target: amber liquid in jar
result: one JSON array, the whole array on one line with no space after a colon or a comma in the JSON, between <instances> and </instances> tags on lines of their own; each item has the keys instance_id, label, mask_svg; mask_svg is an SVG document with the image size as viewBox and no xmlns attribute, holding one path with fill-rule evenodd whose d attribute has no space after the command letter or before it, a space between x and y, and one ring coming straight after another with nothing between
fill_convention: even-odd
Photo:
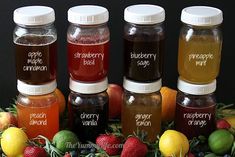
<instances>
[{"instance_id":1,"label":"amber liquid in jar","mask_svg":"<svg viewBox=\"0 0 235 157\"><path fill-rule=\"evenodd\" d=\"M16 71L17 79L18 79L27 83L37 85L46 83L52 81L56 78L56 62L57 58L56 51L56 40L54 37L50 36L27 35L26 35L18 38L14 41L16 50Z\"/></svg>"},{"instance_id":2,"label":"amber liquid in jar","mask_svg":"<svg viewBox=\"0 0 235 157\"><path fill-rule=\"evenodd\" d=\"M136 95L135 99L133 96L128 97L124 96L124 100L126 98L122 107L122 113L121 117L122 125L122 131L124 135L125 136L132 135L138 131L147 133L147 139L149 142L153 142L156 140L157 136L160 132L161 128L161 105L160 96L156 96L149 94L136 94Z\"/></svg>"},{"instance_id":3,"label":"amber liquid in jar","mask_svg":"<svg viewBox=\"0 0 235 157\"><path fill-rule=\"evenodd\" d=\"M192 83L201 84L205 84L210 82L216 78L219 72L220 65L221 53L222 42L216 38L212 36L202 35L195 35L188 39L187 40L187 36L185 37L180 37L179 39L178 64L178 69L180 76L182 79Z\"/></svg>"}]
</instances>

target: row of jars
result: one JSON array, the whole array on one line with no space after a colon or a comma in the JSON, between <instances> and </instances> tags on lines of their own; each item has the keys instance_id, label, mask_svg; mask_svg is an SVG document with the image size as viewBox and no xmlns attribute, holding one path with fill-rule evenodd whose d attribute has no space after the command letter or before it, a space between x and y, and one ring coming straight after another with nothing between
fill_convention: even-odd
<instances>
[{"instance_id":1,"label":"row of jars","mask_svg":"<svg viewBox=\"0 0 235 157\"><path fill-rule=\"evenodd\" d=\"M14 20L17 25L14 31L14 41L16 48L16 61L17 79L30 84L42 84L52 81L56 78L56 60L57 56L56 47L57 34L53 23L55 19L54 11L52 8L40 6L17 8L14 13ZM178 70L181 78L191 83L202 84L212 82L217 76L219 72L222 42L222 34L220 28L222 21L222 13L219 9L200 6L202 7L189 7L182 10L181 21L184 22L180 32L178 56ZM67 33L68 63L69 72L71 77L76 80L88 82L96 82L107 77L109 57L109 44L110 34L107 25L109 17L108 10L99 6L76 6L68 10L68 20L70 23ZM136 5L125 9L124 18L126 22L124 29L124 64L125 62L124 75L129 79L144 82L149 82L158 80L162 75L164 50L165 36L164 24L165 16L165 12L162 7L151 5Z\"/></svg>"},{"instance_id":2,"label":"row of jars","mask_svg":"<svg viewBox=\"0 0 235 157\"><path fill-rule=\"evenodd\" d=\"M108 102L108 96L106 92L108 83L107 79L109 46L109 31L107 24L109 16L107 9L99 6L88 6L73 7L68 10L68 20L70 23L67 34L68 58L68 67L70 75L70 87L69 104L70 126L76 132L80 129L88 135L79 137L85 140L90 138L94 139L96 135L104 130L107 124ZM55 14L52 8L41 6L32 6L16 9L14 13L14 20L17 25L14 32L14 41L16 48L16 67L19 93L18 104L19 123L31 129L41 126L44 131L48 133L46 127L50 130L53 125L58 126L59 122L58 114L54 114L58 109L58 101L55 109L52 109L54 102L54 91L56 88L56 44L57 36L53 23L55 19ZM125 93L124 98L126 109L122 111L122 123L124 133L129 134L132 128L135 124L129 122L128 116L132 114L136 117L133 121L141 120L138 125L150 125L149 130L148 128L150 140L153 140L156 134L160 131L161 115L161 96L159 92L161 85L162 68L164 51L165 32L164 28L165 12L162 7L151 5L136 5L125 8L124 18L126 22L124 29L124 53L125 67L124 73L125 77L124 82ZM185 63L182 67L185 75L180 76L190 76L191 69L188 69L189 65L197 67L198 62L204 62L202 66L198 66L201 70L195 70L194 74L198 72L204 78L211 79L218 76L219 66L210 69L210 62L220 63L221 35L219 25L222 21L208 25L195 25L182 19L193 19L195 12L189 12L183 16L184 11L183 9L181 19L184 25L181 31L180 40L185 39L184 46L179 47L179 62ZM218 20L214 12L209 10L209 16L205 11L202 15L208 22L212 18ZM185 46L188 41L198 35L199 35L193 43L194 48L190 49L190 46ZM208 40L210 44L205 44L199 51L197 44L201 44ZM220 49L214 48L216 42L220 43ZM189 54L183 54L184 47L188 50ZM55 132L51 131L49 138L58 130L57 126ZM47 101L51 99L47 99L53 95L53 101ZM206 6L206 10L215 9ZM35 136L37 130L33 133L31 137ZM209 78L210 72L214 75ZM39 102L34 104L34 99ZM146 123L146 117L150 119ZM147 110L146 114L142 111ZM208 45L209 50L205 48ZM202 82L206 81L202 78ZM32 102L29 106L28 102ZM152 113L148 112L150 109ZM40 133L44 134L42 130Z\"/></svg>"}]
</instances>

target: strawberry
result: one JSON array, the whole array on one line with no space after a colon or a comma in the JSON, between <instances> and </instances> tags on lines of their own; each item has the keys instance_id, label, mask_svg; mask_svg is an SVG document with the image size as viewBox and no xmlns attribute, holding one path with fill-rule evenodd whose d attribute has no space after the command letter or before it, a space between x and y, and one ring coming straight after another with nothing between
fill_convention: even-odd
<instances>
[{"instance_id":1,"label":"strawberry","mask_svg":"<svg viewBox=\"0 0 235 157\"><path fill-rule=\"evenodd\" d=\"M123 146L123 151L122 149L121 157L145 157L148 151L147 145L142 142L139 138L135 137L128 137L126 141Z\"/></svg>"},{"instance_id":2,"label":"strawberry","mask_svg":"<svg viewBox=\"0 0 235 157\"><path fill-rule=\"evenodd\" d=\"M116 136L112 134L103 134L99 136L96 139L96 144L104 150L108 155L112 156L120 154L121 148L121 138Z\"/></svg>"},{"instance_id":3,"label":"strawberry","mask_svg":"<svg viewBox=\"0 0 235 157\"><path fill-rule=\"evenodd\" d=\"M220 120L217 120L216 124L216 128L219 129L229 129L231 126L227 121L223 119L218 119Z\"/></svg>"},{"instance_id":4,"label":"strawberry","mask_svg":"<svg viewBox=\"0 0 235 157\"><path fill-rule=\"evenodd\" d=\"M188 153L188 157L195 157L195 155L189 151Z\"/></svg>"},{"instance_id":5,"label":"strawberry","mask_svg":"<svg viewBox=\"0 0 235 157\"><path fill-rule=\"evenodd\" d=\"M27 146L24 151L24 157L47 157L47 154L44 148L35 146Z\"/></svg>"}]
</instances>

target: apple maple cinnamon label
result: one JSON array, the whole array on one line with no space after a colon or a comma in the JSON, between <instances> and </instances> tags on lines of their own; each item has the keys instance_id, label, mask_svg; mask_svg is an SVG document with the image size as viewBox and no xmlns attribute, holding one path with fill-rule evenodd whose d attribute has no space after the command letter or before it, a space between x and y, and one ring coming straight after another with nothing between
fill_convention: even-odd
<instances>
[{"instance_id":1,"label":"apple maple cinnamon label","mask_svg":"<svg viewBox=\"0 0 235 157\"><path fill-rule=\"evenodd\" d=\"M14 21L16 24L13 35L14 39L13 39L15 47L16 74L17 79L32 85L38 85L47 83L52 81L56 79L56 71L57 49L56 41L57 39L57 35L56 30L53 24L55 20L55 14L53 9L49 7L43 6L27 6L19 8L14 11Z\"/></svg>"},{"instance_id":2,"label":"apple maple cinnamon label","mask_svg":"<svg viewBox=\"0 0 235 157\"><path fill-rule=\"evenodd\" d=\"M55 37L49 36L48 36L26 35L28 36L19 37L19 38L15 40L16 56L16 70L17 78L20 80L30 84L41 84L46 83L52 81L57 78L56 77L56 62L57 58L56 51L56 42L54 38Z\"/></svg>"}]
</instances>

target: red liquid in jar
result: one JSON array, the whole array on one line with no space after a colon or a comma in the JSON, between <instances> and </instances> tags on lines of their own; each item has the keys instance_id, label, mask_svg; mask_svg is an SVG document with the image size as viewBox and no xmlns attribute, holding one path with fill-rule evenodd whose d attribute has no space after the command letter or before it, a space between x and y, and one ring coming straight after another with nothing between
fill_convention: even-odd
<instances>
[{"instance_id":1,"label":"red liquid in jar","mask_svg":"<svg viewBox=\"0 0 235 157\"><path fill-rule=\"evenodd\" d=\"M177 103L176 108L175 122L176 130L181 132L186 135L189 139L192 139L193 137L197 137L200 135L208 136L214 129L215 127L215 108L216 110L215 104L207 105L203 107L195 107L183 106Z\"/></svg>"},{"instance_id":2,"label":"red liquid in jar","mask_svg":"<svg viewBox=\"0 0 235 157\"><path fill-rule=\"evenodd\" d=\"M68 66L70 75L73 79L81 81L95 81L100 80L107 76L108 66L109 43L107 40L107 42L96 44L77 44L68 42Z\"/></svg>"},{"instance_id":3,"label":"red liquid in jar","mask_svg":"<svg viewBox=\"0 0 235 157\"><path fill-rule=\"evenodd\" d=\"M44 36L30 35L26 35L28 36L23 36L19 38L15 41L16 55L16 71L17 79L18 79L25 82L29 84L42 84L53 81L56 77L56 63L57 57L56 50L57 52L55 38L51 36Z\"/></svg>"}]
</instances>

